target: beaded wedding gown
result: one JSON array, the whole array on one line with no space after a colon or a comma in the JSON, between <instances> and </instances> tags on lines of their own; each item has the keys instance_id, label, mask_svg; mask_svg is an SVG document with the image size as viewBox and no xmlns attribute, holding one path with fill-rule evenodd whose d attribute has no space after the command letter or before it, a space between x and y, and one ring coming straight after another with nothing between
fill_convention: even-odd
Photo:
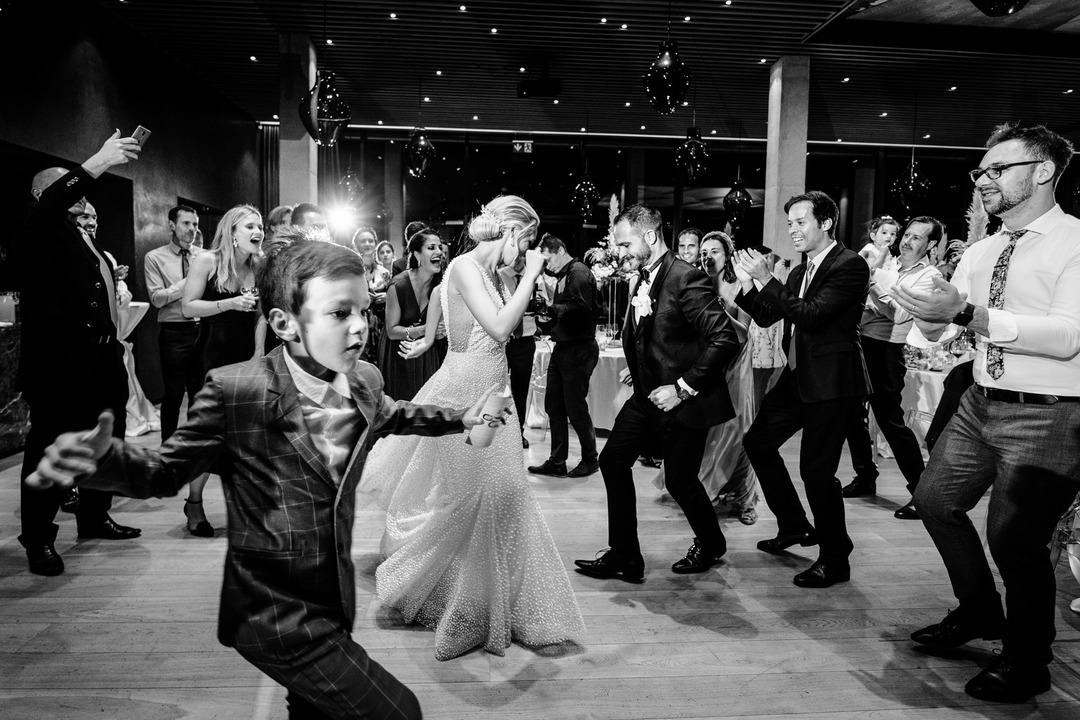
<instances>
[{"instance_id":1,"label":"beaded wedding gown","mask_svg":"<svg viewBox=\"0 0 1080 720\"><path fill-rule=\"evenodd\" d=\"M376 593L384 603L399 610L407 622L420 622L436 631L436 659L447 660L479 646L500 656L512 641L531 646L550 645L583 635L585 627L565 569L526 477L519 434L503 428L486 449L467 445L463 434L440 437L390 436L377 443L366 465L361 491L376 492L387 512L383 549L385 559L376 571ZM462 299L444 290L441 301L450 347L442 366L417 393L414 403L467 407L491 386L508 382L504 345L491 338L473 317ZM505 301L484 269L479 268L492 304L501 308ZM450 279L458 262L476 262L468 255L452 261L445 278Z\"/></svg>"}]
</instances>

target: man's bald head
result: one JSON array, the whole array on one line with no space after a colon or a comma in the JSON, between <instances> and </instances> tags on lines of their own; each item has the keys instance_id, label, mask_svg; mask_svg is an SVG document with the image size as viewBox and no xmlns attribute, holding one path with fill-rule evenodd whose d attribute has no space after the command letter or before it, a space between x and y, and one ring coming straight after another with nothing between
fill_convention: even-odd
<instances>
[{"instance_id":1,"label":"man's bald head","mask_svg":"<svg viewBox=\"0 0 1080 720\"><path fill-rule=\"evenodd\" d=\"M33 177L31 193L35 198L39 198L44 191L46 189L68 172L67 170L61 167L53 167L40 171Z\"/></svg>"}]
</instances>

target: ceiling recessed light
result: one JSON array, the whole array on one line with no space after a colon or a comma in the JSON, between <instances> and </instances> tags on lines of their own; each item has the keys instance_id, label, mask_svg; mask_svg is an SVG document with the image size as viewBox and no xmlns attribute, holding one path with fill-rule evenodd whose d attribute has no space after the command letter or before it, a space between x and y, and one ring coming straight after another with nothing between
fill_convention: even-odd
<instances>
[{"instance_id":1,"label":"ceiling recessed light","mask_svg":"<svg viewBox=\"0 0 1080 720\"><path fill-rule=\"evenodd\" d=\"M492 28L491 31L492 34L496 34L498 32L497 28Z\"/></svg>"},{"instance_id":2,"label":"ceiling recessed light","mask_svg":"<svg viewBox=\"0 0 1080 720\"><path fill-rule=\"evenodd\" d=\"M957 90L957 86L951 86L949 89L950 92L953 91Z\"/></svg>"},{"instance_id":3,"label":"ceiling recessed light","mask_svg":"<svg viewBox=\"0 0 1080 720\"><path fill-rule=\"evenodd\" d=\"M886 112L882 112L880 115L880 117L887 117L888 115L888 113Z\"/></svg>"},{"instance_id":4,"label":"ceiling recessed light","mask_svg":"<svg viewBox=\"0 0 1080 720\"><path fill-rule=\"evenodd\" d=\"M557 99L556 99L552 101L555 104L559 104L559 100Z\"/></svg>"},{"instance_id":5,"label":"ceiling recessed light","mask_svg":"<svg viewBox=\"0 0 1080 720\"><path fill-rule=\"evenodd\" d=\"M640 128L641 130L645 130L646 128L646 126L645 125L641 125Z\"/></svg>"},{"instance_id":6,"label":"ceiling recessed light","mask_svg":"<svg viewBox=\"0 0 1080 720\"><path fill-rule=\"evenodd\" d=\"M630 107L631 105L631 103L630 102L626 102L625 105L625 107Z\"/></svg>"},{"instance_id":7,"label":"ceiling recessed light","mask_svg":"<svg viewBox=\"0 0 1080 720\"><path fill-rule=\"evenodd\" d=\"M250 57L250 61L255 62L257 62L257 58L255 55L251 55Z\"/></svg>"},{"instance_id":8,"label":"ceiling recessed light","mask_svg":"<svg viewBox=\"0 0 1080 720\"><path fill-rule=\"evenodd\" d=\"M273 117L274 120L279 120L279 116L278 114L274 114Z\"/></svg>"},{"instance_id":9,"label":"ceiling recessed light","mask_svg":"<svg viewBox=\"0 0 1080 720\"><path fill-rule=\"evenodd\" d=\"M477 115L474 115L473 118L474 122L475 121L479 119Z\"/></svg>"},{"instance_id":10,"label":"ceiling recessed light","mask_svg":"<svg viewBox=\"0 0 1080 720\"><path fill-rule=\"evenodd\" d=\"M932 136L929 134L924 134L923 139L928 139Z\"/></svg>"},{"instance_id":11,"label":"ceiling recessed light","mask_svg":"<svg viewBox=\"0 0 1080 720\"><path fill-rule=\"evenodd\" d=\"M689 102L687 101L683 101L681 105L685 107L689 105Z\"/></svg>"},{"instance_id":12,"label":"ceiling recessed light","mask_svg":"<svg viewBox=\"0 0 1080 720\"><path fill-rule=\"evenodd\" d=\"M717 133L717 132L714 128L711 132L712 135L716 135Z\"/></svg>"},{"instance_id":13,"label":"ceiling recessed light","mask_svg":"<svg viewBox=\"0 0 1080 720\"><path fill-rule=\"evenodd\" d=\"M622 30L626 30L628 26L626 25L628 24L622 24L621 27Z\"/></svg>"},{"instance_id":14,"label":"ceiling recessed light","mask_svg":"<svg viewBox=\"0 0 1080 720\"><path fill-rule=\"evenodd\" d=\"M850 78L848 77L844 77L842 80L842 82L846 83L850 81Z\"/></svg>"},{"instance_id":15,"label":"ceiling recessed light","mask_svg":"<svg viewBox=\"0 0 1080 720\"><path fill-rule=\"evenodd\" d=\"M1074 90L1073 89L1069 89L1063 92L1065 93L1062 94L1070 94L1074 92Z\"/></svg>"},{"instance_id":16,"label":"ceiling recessed light","mask_svg":"<svg viewBox=\"0 0 1080 720\"><path fill-rule=\"evenodd\" d=\"M426 96L424 98L424 102L430 102L430 97Z\"/></svg>"},{"instance_id":17,"label":"ceiling recessed light","mask_svg":"<svg viewBox=\"0 0 1080 720\"><path fill-rule=\"evenodd\" d=\"M378 121L377 122L378 125L382 125L384 121L380 120Z\"/></svg>"},{"instance_id":18,"label":"ceiling recessed light","mask_svg":"<svg viewBox=\"0 0 1080 720\"><path fill-rule=\"evenodd\" d=\"M390 140L389 142L390 144L394 144L395 141L394 140Z\"/></svg>"},{"instance_id":19,"label":"ceiling recessed light","mask_svg":"<svg viewBox=\"0 0 1080 720\"><path fill-rule=\"evenodd\" d=\"M837 137L836 142L842 142L842 139Z\"/></svg>"},{"instance_id":20,"label":"ceiling recessed light","mask_svg":"<svg viewBox=\"0 0 1080 720\"><path fill-rule=\"evenodd\" d=\"M683 20L685 21L683 22L690 22L691 18L691 16L685 16Z\"/></svg>"},{"instance_id":21,"label":"ceiling recessed light","mask_svg":"<svg viewBox=\"0 0 1080 720\"><path fill-rule=\"evenodd\" d=\"M732 4L732 0L725 0L725 4L726 6L730 6Z\"/></svg>"},{"instance_id":22,"label":"ceiling recessed light","mask_svg":"<svg viewBox=\"0 0 1080 720\"><path fill-rule=\"evenodd\" d=\"M390 19L396 19L397 17L396 13L392 12L389 15Z\"/></svg>"},{"instance_id":23,"label":"ceiling recessed light","mask_svg":"<svg viewBox=\"0 0 1080 720\"><path fill-rule=\"evenodd\" d=\"M467 9L465 5L460 5L459 8L460 11L465 12Z\"/></svg>"},{"instance_id":24,"label":"ceiling recessed light","mask_svg":"<svg viewBox=\"0 0 1080 720\"><path fill-rule=\"evenodd\" d=\"M437 76L441 76L442 75L442 71L441 70L437 70L436 73Z\"/></svg>"},{"instance_id":25,"label":"ceiling recessed light","mask_svg":"<svg viewBox=\"0 0 1080 720\"><path fill-rule=\"evenodd\" d=\"M331 47L334 43L332 39L327 38L325 42L326 45L331 45Z\"/></svg>"},{"instance_id":26,"label":"ceiling recessed light","mask_svg":"<svg viewBox=\"0 0 1080 720\"><path fill-rule=\"evenodd\" d=\"M605 17L603 19L602 17L600 21L602 24L606 24L607 22L607 18Z\"/></svg>"},{"instance_id":27,"label":"ceiling recessed light","mask_svg":"<svg viewBox=\"0 0 1080 720\"><path fill-rule=\"evenodd\" d=\"M767 62L767 59L765 58L761 58L760 61L761 64L763 64Z\"/></svg>"},{"instance_id":28,"label":"ceiling recessed light","mask_svg":"<svg viewBox=\"0 0 1080 720\"><path fill-rule=\"evenodd\" d=\"M586 130L586 128L585 127L581 127L580 130L581 132L585 132Z\"/></svg>"},{"instance_id":29,"label":"ceiling recessed light","mask_svg":"<svg viewBox=\"0 0 1080 720\"><path fill-rule=\"evenodd\" d=\"M519 71L520 73L524 73L526 70L526 68L524 67L519 67Z\"/></svg>"}]
</instances>

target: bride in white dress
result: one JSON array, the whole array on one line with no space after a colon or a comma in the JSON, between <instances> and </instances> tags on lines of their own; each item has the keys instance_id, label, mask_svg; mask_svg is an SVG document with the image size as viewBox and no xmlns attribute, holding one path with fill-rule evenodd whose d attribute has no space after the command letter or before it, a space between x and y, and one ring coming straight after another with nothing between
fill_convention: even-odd
<instances>
[{"instance_id":1,"label":"bride in white dress","mask_svg":"<svg viewBox=\"0 0 1080 720\"><path fill-rule=\"evenodd\" d=\"M376 572L376 591L382 602L400 611L407 622L420 622L436 631L436 659L447 660L479 646L500 656L513 641L529 646L550 645L581 636L585 628L567 573L526 478L519 434L500 429L489 448L466 445L461 435L436 438L397 436L381 439L368 460L360 489L377 492L387 512L383 551L386 557ZM501 196L490 202L468 227L476 247L452 261L443 278L441 304L450 347L443 364L412 401L462 407L495 384L505 384L508 378L504 344L523 315L544 261L539 252L528 249L540 223L532 206L517 196ZM526 267L517 290L511 297L502 284L496 268L512 264L520 253L526 253Z\"/></svg>"}]
</instances>

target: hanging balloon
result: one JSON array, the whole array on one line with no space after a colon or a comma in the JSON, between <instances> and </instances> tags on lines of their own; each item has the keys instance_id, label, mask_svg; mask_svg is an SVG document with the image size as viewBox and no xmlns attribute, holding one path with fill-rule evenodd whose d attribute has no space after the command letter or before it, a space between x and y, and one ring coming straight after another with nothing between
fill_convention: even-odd
<instances>
[{"instance_id":1,"label":"hanging balloon","mask_svg":"<svg viewBox=\"0 0 1080 720\"><path fill-rule=\"evenodd\" d=\"M686 130L687 138L676 150L676 164L683 172L687 179L693 180L705 172L709 155L707 147L702 139L700 127L691 127Z\"/></svg>"},{"instance_id":2,"label":"hanging balloon","mask_svg":"<svg viewBox=\"0 0 1080 720\"><path fill-rule=\"evenodd\" d=\"M351 117L351 111L349 106L340 95L336 88L334 73L319 71L315 83L300 102L299 109L300 118L309 135L321 146L331 147L336 143Z\"/></svg>"},{"instance_id":3,"label":"hanging balloon","mask_svg":"<svg viewBox=\"0 0 1080 720\"><path fill-rule=\"evenodd\" d=\"M742 183L740 177L733 185L724 198L724 208L736 219L741 218L744 213L752 206L752 198L750 194Z\"/></svg>"},{"instance_id":4,"label":"hanging balloon","mask_svg":"<svg viewBox=\"0 0 1080 720\"><path fill-rule=\"evenodd\" d=\"M659 114L671 114L679 103L685 99L690 83L689 73L685 65L678 56L677 43L673 40L665 40L661 45L656 61L643 76L643 84L646 96Z\"/></svg>"},{"instance_id":5,"label":"hanging balloon","mask_svg":"<svg viewBox=\"0 0 1080 720\"><path fill-rule=\"evenodd\" d=\"M359 178L349 165L346 172L339 181L338 185L342 201L347 207L355 209L359 207L363 187Z\"/></svg>"},{"instance_id":6,"label":"hanging balloon","mask_svg":"<svg viewBox=\"0 0 1080 720\"><path fill-rule=\"evenodd\" d=\"M917 163L913 158L907 171L893 183L891 190L894 197L908 214L914 214L928 196L931 186L930 181L919 172Z\"/></svg>"},{"instance_id":7,"label":"hanging balloon","mask_svg":"<svg viewBox=\"0 0 1080 720\"><path fill-rule=\"evenodd\" d=\"M405 157L410 175L417 178L423 178L436 154L436 151L428 136L425 128L416 127L404 150Z\"/></svg>"},{"instance_id":8,"label":"hanging balloon","mask_svg":"<svg viewBox=\"0 0 1080 720\"><path fill-rule=\"evenodd\" d=\"M596 205L599 201L600 197L599 193L595 185L588 176L583 176L579 182L574 186L571 199L574 206L582 217L587 219L591 214Z\"/></svg>"}]
</instances>

